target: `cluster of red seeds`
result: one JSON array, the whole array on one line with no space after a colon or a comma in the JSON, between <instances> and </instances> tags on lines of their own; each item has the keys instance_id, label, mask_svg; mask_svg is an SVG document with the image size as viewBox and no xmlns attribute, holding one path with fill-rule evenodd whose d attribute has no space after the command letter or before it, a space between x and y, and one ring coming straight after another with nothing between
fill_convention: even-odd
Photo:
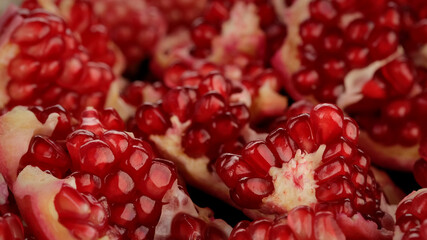
<instances>
[{"instance_id":1,"label":"cluster of red seeds","mask_svg":"<svg viewBox=\"0 0 427 240\"><path fill-rule=\"evenodd\" d=\"M70 111L77 112L86 106L102 107L105 100L105 95L114 77L110 69L104 64L97 62L93 62L86 51L82 49L78 41L61 18L39 9L31 11L20 10L13 17L22 18L22 24L11 34L11 43L17 45L20 50L18 55L12 59L8 67L8 73L11 78L6 89L10 99L8 106L25 105L31 105L50 106L58 103ZM30 34L36 30L37 34Z\"/></svg>"},{"instance_id":2,"label":"cluster of red seeds","mask_svg":"<svg viewBox=\"0 0 427 240\"><path fill-rule=\"evenodd\" d=\"M219 73L210 73L199 83L197 88L191 87L177 87L170 90L163 96L161 103L157 104L144 104L138 108L135 117L136 123L140 131L147 135L160 135L167 134L167 130L173 127L172 118L174 115L182 125L190 119L190 124L185 130L182 137L182 146L188 155L194 157L200 157L204 155L208 155L214 158L220 153L228 150L234 152L238 151L239 146L238 139L240 130L249 122L249 112L246 106L241 103L233 103L229 101L233 90L230 81L226 79Z\"/></svg>"}]
</instances>

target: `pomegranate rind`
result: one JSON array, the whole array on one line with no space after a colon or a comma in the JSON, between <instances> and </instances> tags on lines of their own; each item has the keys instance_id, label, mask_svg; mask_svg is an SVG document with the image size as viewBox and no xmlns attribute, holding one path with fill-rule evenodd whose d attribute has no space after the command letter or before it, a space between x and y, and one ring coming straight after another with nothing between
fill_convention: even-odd
<instances>
[{"instance_id":1,"label":"pomegranate rind","mask_svg":"<svg viewBox=\"0 0 427 240\"><path fill-rule=\"evenodd\" d=\"M0 117L0 172L1 172L9 185L15 182L18 172L19 163L22 156L27 152L29 144L33 136L38 134L48 136L50 136L54 130L58 122L59 115L55 113L50 114L45 123L41 123L34 114L33 112L29 111L26 107L18 106L11 110L11 111Z\"/></svg>"},{"instance_id":2,"label":"pomegranate rind","mask_svg":"<svg viewBox=\"0 0 427 240\"><path fill-rule=\"evenodd\" d=\"M162 207L162 213L160 217L159 222L155 228L155 232L154 239L165 239L171 235L171 227L174 216L178 213L184 213L194 217L199 218L206 222L209 225L214 226L222 230L225 235L228 237L232 229L226 222L220 219L213 219L213 213L208 209L200 208L195 205L187 194L178 185L177 181L175 181L170 190L168 190L162 199L162 202L165 203Z\"/></svg>"},{"instance_id":3,"label":"pomegranate rind","mask_svg":"<svg viewBox=\"0 0 427 240\"><path fill-rule=\"evenodd\" d=\"M419 151L419 144L409 147L399 145L395 145L387 146L383 144L377 142L372 139L366 131L361 131L359 138L360 139L359 144L362 149L370 156L372 156L372 161L379 166L389 169L392 169L402 171L411 171L416 161L420 158Z\"/></svg>"},{"instance_id":4,"label":"pomegranate rind","mask_svg":"<svg viewBox=\"0 0 427 240\"><path fill-rule=\"evenodd\" d=\"M405 197L405 193L397 186L395 184L385 171L383 171L375 167L371 166L371 170L378 184L380 185L383 192L388 201L389 204L397 204Z\"/></svg>"},{"instance_id":5,"label":"pomegranate rind","mask_svg":"<svg viewBox=\"0 0 427 240\"><path fill-rule=\"evenodd\" d=\"M22 216L28 224L33 233L40 239L57 239L72 240L76 239L69 230L59 223L58 218L58 214L55 208L54 203L55 196L60 190L63 184L67 184L75 188L75 183L73 177L65 180L58 179L42 171L38 167L27 166L21 171L12 187L13 192Z\"/></svg>"}]
</instances>

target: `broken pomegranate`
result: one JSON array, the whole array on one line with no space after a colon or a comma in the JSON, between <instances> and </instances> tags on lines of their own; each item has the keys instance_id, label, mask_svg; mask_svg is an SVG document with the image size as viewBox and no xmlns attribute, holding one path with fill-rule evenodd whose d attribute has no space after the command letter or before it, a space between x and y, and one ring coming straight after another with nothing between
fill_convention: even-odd
<instances>
[{"instance_id":1,"label":"broken pomegranate","mask_svg":"<svg viewBox=\"0 0 427 240\"><path fill-rule=\"evenodd\" d=\"M427 189L423 188L415 192L415 191L410 194L401 201L398 206L396 212L396 223L395 234L394 239L402 239L407 240L411 239L418 240L427 239Z\"/></svg>"},{"instance_id":2,"label":"broken pomegranate","mask_svg":"<svg viewBox=\"0 0 427 240\"><path fill-rule=\"evenodd\" d=\"M296 206L304 205L330 211L336 214L344 214L350 217L357 213L361 214L364 218L375 222L380 226L385 213L381 208L383 202L382 193L370 169L370 158L362 151L357 146L359 131L357 124L353 119L344 116L342 111L334 105L328 104L319 104L309 112L293 117L286 121L284 125L270 133L264 140L252 141L244 146L241 154L223 154L215 163L216 172L229 189L231 199L238 205L246 209L255 209L258 213L275 216L285 214Z\"/></svg>"},{"instance_id":3,"label":"broken pomegranate","mask_svg":"<svg viewBox=\"0 0 427 240\"><path fill-rule=\"evenodd\" d=\"M101 23L95 15L93 7L91 3L85 0L60 1L48 0L26 0L22 2L22 7L30 10L34 10L38 8L42 8L51 13L62 17L66 21L68 26L74 33L79 35L79 39L83 45L87 50L91 60L97 62L102 62L108 65L113 69L115 74L120 75L123 71L125 63L122 54L109 37L109 29Z\"/></svg>"},{"instance_id":4,"label":"broken pomegranate","mask_svg":"<svg viewBox=\"0 0 427 240\"><path fill-rule=\"evenodd\" d=\"M130 128L139 136L144 136L153 143L162 156L175 162L189 183L218 196L227 198L225 186L212 169L212 162L223 152L239 152L244 142L257 135L249 127L249 111L246 105L241 102L245 92L238 88L233 88L230 81L217 72L211 72L206 76L199 79L193 87L175 87L166 92L159 103L145 103L138 107L134 119L130 119Z\"/></svg>"},{"instance_id":5,"label":"broken pomegranate","mask_svg":"<svg viewBox=\"0 0 427 240\"><path fill-rule=\"evenodd\" d=\"M34 235L40 239L98 239L104 237L108 239L163 239L167 238L178 239L187 239L194 235L207 239L211 237L218 239L226 239L231 229L225 222L213 219L209 210L199 208L193 204L180 181L173 162L155 158L155 154L148 143L119 130L124 127L123 122L112 109L101 112L91 109L83 111L78 124L73 126L73 131L64 139L54 134L64 123L57 109L46 116L47 111L28 110L23 107L16 107L0 118L0 139L6 139L11 144L1 144L1 172L7 175L6 179L11 188L23 217ZM11 147L16 140L21 142L21 152L16 154ZM27 145L27 150L22 149L22 144Z\"/></svg>"},{"instance_id":6,"label":"broken pomegranate","mask_svg":"<svg viewBox=\"0 0 427 240\"><path fill-rule=\"evenodd\" d=\"M172 88L180 86L189 87L195 87L204 86L201 82L208 78L210 74L214 73L218 75L218 79L226 78L228 83L232 88L241 89L240 97L238 96L230 97L235 101L245 103L249 109L251 114L251 122L259 122L280 116L284 113L288 103L287 98L279 93L281 88L280 83L280 79L278 75L274 70L262 67L262 65L253 63L249 64L242 69L233 65L222 66L211 63L204 63L199 66L190 66L182 62L180 62L167 69L163 78L163 81L166 86ZM212 78L212 84L224 84ZM229 92L222 95L231 94Z\"/></svg>"},{"instance_id":7,"label":"broken pomegranate","mask_svg":"<svg viewBox=\"0 0 427 240\"><path fill-rule=\"evenodd\" d=\"M211 62L218 65L234 65L241 68L245 66L251 61L260 61L264 60L266 44L266 36L260 25L260 19L257 12L258 8L255 4L238 1L234 4L229 4L226 8L220 1L213 1L209 4L213 7L206 9L205 15L202 19L194 21L194 27L190 29L178 29L163 38L156 47L151 65L152 71L161 77L167 68L179 62L183 62L191 66L195 67L207 62ZM213 6L221 5L220 11Z\"/></svg>"},{"instance_id":8,"label":"broken pomegranate","mask_svg":"<svg viewBox=\"0 0 427 240\"><path fill-rule=\"evenodd\" d=\"M392 1L358 1L312 0L297 0L283 3L286 7L281 10L283 21L287 24L289 36L272 61L274 66L285 79L285 88L294 99L308 99L314 102L326 102L335 103L358 121L361 128L360 145L372 158L375 163L386 168L411 170L418 157L418 147L424 127L422 123L426 120L423 113L425 98L425 69L415 64L413 60L407 53L400 40L406 23L402 6Z\"/></svg>"},{"instance_id":9,"label":"broken pomegranate","mask_svg":"<svg viewBox=\"0 0 427 240\"><path fill-rule=\"evenodd\" d=\"M144 0L91 0L95 13L102 23L108 28L110 37L118 46L126 57L126 64L129 71L136 71L140 62L152 54L157 42L166 34L167 28L167 22L157 8L151 5Z\"/></svg>"},{"instance_id":10,"label":"broken pomegranate","mask_svg":"<svg viewBox=\"0 0 427 240\"><path fill-rule=\"evenodd\" d=\"M309 239L317 240L330 239L391 239L393 234L392 230L388 229L383 229L379 231L374 223L366 220L358 214L350 217L344 214L335 214L329 211L315 210L306 206L298 206L291 210L286 217L282 217L274 220L266 219L258 219L252 222L246 221L242 221L235 226L229 237L230 240L241 240L250 239L269 240L282 239L286 240Z\"/></svg>"},{"instance_id":11,"label":"broken pomegranate","mask_svg":"<svg viewBox=\"0 0 427 240\"><path fill-rule=\"evenodd\" d=\"M0 57L3 63L0 67L1 83L0 106L8 108L18 105L33 105L48 106L56 104L60 104L66 109L76 114L87 106L92 106L96 108L102 108L109 88L115 77L110 68L102 62L93 62L87 52L75 37L62 19L41 9L31 10L10 7L8 11L0 20L0 30L1 34L0 47Z\"/></svg>"}]
</instances>

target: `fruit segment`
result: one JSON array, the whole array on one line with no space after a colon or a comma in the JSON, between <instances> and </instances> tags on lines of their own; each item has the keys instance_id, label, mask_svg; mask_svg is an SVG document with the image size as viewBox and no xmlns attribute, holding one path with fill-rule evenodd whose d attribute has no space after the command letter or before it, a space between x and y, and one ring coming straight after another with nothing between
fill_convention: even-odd
<instances>
[{"instance_id":1,"label":"fruit segment","mask_svg":"<svg viewBox=\"0 0 427 240\"><path fill-rule=\"evenodd\" d=\"M65 138L55 134L64 124L65 120L59 118L62 109L39 109L31 111L23 107L17 107L0 118L1 126L7 130L0 133L1 139L9 136L12 129L16 138L10 138L9 141L26 139L27 152L21 157L9 153L14 149L2 149L6 156L14 156L1 159L3 174L8 174L6 178L22 215L34 235L41 239L160 239L168 238L185 239L196 234L207 239L214 236L225 240L232 229L223 221L213 219L211 210L199 208L193 204L180 180L174 164L168 160L158 159L148 143L122 131L124 124L115 111L110 109L99 111L88 109L83 111L80 118L72 120L73 124ZM33 119L31 123L15 121L17 116ZM48 113L46 123L37 122Z\"/></svg>"},{"instance_id":2,"label":"fruit segment","mask_svg":"<svg viewBox=\"0 0 427 240\"><path fill-rule=\"evenodd\" d=\"M380 226L385 214L381 207L385 203L380 189L370 169L370 158L357 146L358 138L358 126L352 119L344 116L342 111L332 104L319 104L309 112L294 116L283 122L277 129L272 131L264 140L252 141L244 146L241 154L224 154L214 163L218 174L230 190L230 196L236 204L247 209L255 209L261 213L274 216L282 215L301 205L305 205L318 209L329 211L335 214L344 214L351 217L355 214L359 214L368 220L375 222Z\"/></svg>"},{"instance_id":3,"label":"fruit segment","mask_svg":"<svg viewBox=\"0 0 427 240\"><path fill-rule=\"evenodd\" d=\"M62 19L41 9L30 10L11 7L2 18L0 28L3 33L0 44L0 57L3 63L0 69L2 78L0 107L11 108L17 105L33 105L50 106L58 103L71 112L77 113L87 106L102 108L110 85L116 79L110 68L103 63L92 61L86 50L81 45Z\"/></svg>"},{"instance_id":4,"label":"fruit segment","mask_svg":"<svg viewBox=\"0 0 427 240\"><path fill-rule=\"evenodd\" d=\"M348 114L356 119L361 128L360 145L372 158L375 163L385 168L410 171L419 158L418 149L424 128L425 80L425 66L418 59L422 49L421 30L418 38L410 37L415 25L420 26L421 22L417 14L412 12L405 1L378 1L374 3L367 1L299 0L275 5L287 26L289 36L272 60L273 66L282 74L287 92L296 100L306 99L316 103L327 102L336 104Z\"/></svg>"}]
</instances>

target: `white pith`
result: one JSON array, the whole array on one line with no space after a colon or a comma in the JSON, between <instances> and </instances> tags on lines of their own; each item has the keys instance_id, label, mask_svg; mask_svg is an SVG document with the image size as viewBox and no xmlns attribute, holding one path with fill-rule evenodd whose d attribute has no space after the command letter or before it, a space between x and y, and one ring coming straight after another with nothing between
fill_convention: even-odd
<instances>
[{"instance_id":1,"label":"white pith","mask_svg":"<svg viewBox=\"0 0 427 240\"><path fill-rule=\"evenodd\" d=\"M68 240L75 240L76 238L72 236L71 232L61 224L58 222L58 214L55 207L54 201L55 197L59 192L63 185L63 184L67 184L75 189L76 187L74 178L71 177L66 179L58 179L53 176L42 171L39 168L31 166L27 166L19 174L16 182L13 186L12 190L17 200L18 204L25 204L25 202L20 202L27 198L31 198L31 204L32 215L36 216L39 220L38 223L46 236L50 239L56 239L57 236L61 236L61 239Z\"/></svg>"},{"instance_id":2,"label":"white pith","mask_svg":"<svg viewBox=\"0 0 427 240\"><path fill-rule=\"evenodd\" d=\"M372 79L374 75L378 70L386 65L404 54L403 48L399 47L396 52L392 54L386 58L381 60L375 61L363 68L351 70L344 78L344 93L340 94L337 100L337 104L340 108L344 109L349 106L363 99L362 89L367 82Z\"/></svg>"},{"instance_id":3,"label":"white pith","mask_svg":"<svg viewBox=\"0 0 427 240\"><path fill-rule=\"evenodd\" d=\"M257 7L252 4L247 4L243 2L236 2L233 6L230 12L230 18L222 24L221 30L221 34L212 40L212 53L208 59L213 62L221 64L230 53L242 53L251 56L257 56L260 49L260 45L263 45L265 41L265 37L263 32L259 26L259 18L257 14Z\"/></svg>"},{"instance_id":4,"label":"white pith","mask_svg":"<svg viewBox=\"0 0 427 240\"><path fill-rule=\"evenodd\" d=\"M370 156L374 156L373 161L378 165L386 168L400 170L411 171L414 164L420 158L419 151L419 144L412 146L408 147L397 144L388 146L380 143L372 139L366 131L361 131L359 137L359 146Z\"/></svg>"},{"instance_id":5,"label":"white pith","mask_svg":"<svg viewBox=\"0 0 427 240\"><path fill-rule=\"evenodd\" d=\"M309 18L310 15L308 7L311 0L298 0L293 3L291 7L286 7L279 11L283 14L283 20L288 27L287 31L288 31L285 41L282 46L275 55L274 58L275 67L283 71L284 71L285 76L290 76L299 70L301 66L301 63L299 59L299 52L298 47L302 42L299 32L300 26L302 22Z\"/></svg>"},{"instance_id":6,"label":"white pith","mask_svg":"<svg viewBox=\"0 0 427 240\"><path fill-rule=\"evenodd\" d=\"M183 190L178 187L177 181L175 181L171 189L167 191L162 200L163 204L160 218L158 223L156 226L154 239L164 239L169 236L170 236L171 232L171 224L175 215L180 212L185 213L194 217L198 217L198 214L193 203L187 194Z\"/></svg>"},{"instance_id":7,"label":"white pith","mask_svg":"<svg viewBox=\"0 0 427 240\"><path fill-rule=\"evenodd\" d=\"M315 191L317 187L317 184L314 178L314 172L321 164L323 153L326 147L325 145L321 145L315 152L309 154L305 153L298 149L293 159L288 162L283 164L281 168L276 167L270 168L269 175L271 176L274 187L274 191L262 200L264 206L268 209L272 209L276 212L281 213L287 212L297 206L304 205L311 206L317 202Z\"/></svg>"},{"instance_id":8,"label":"white pith","mask_svg":"<svg viewBox=\"0 0 427 240\"><path fill-rule=\"evenodd\" d=\"M170 120L171 121L172 127L168 129L164 135L151 135L150 138L154 143L162 155L164 157L175 162L178 168L189 183L199 187L202 189L206 189L211 193L217 194L216 196L224 200L228 200L228 189L218 176L215 171L209 170L208 165L210 161L208 157L204 156L197 158L192 158L185 153L181 143L186 129L190 126L191 122L189 121L182 123L179 120L177 116L172 116Z\"/></svg>"},{"instance_id":9,"label":"white pith","mask_svg":"<svg viewBox=\"0 0 427 240\"><path fill-rule=\"evenodd\" d=\"M185 213L196 218L200 218L201 213L204 213L203 209L197 208L192 201L190 197L186 194L182 188L178 187L177 181L175 181L171 189L167 191L162 200L163 204L160 218L156 226L154 240L163 240L170 236L171 232L171 227L174 216L178 213ZM201 218L208 224L222 227L218 229L220 229L227 233L231 232L231 227L222 220L218 219L208 218ZM205 213L210 215L210 213ZM203 210L200 212L198 211Z\"/></svg>"},{"instance_id":10,"label":"white pith","mask_svg":"<svg viewBox=\"0 0 427 240\"><path fill-rule=\"evenodd\" d=\"M121 92L126 88L127 82L125 79L121 78L111 83L111 84L108 92L106 98L105 106L106 108L110 107L114 108L123 120L126 121L132 116L135 114L136 108L136 107L129 104L124 101L124 99L120 97Z\"/></svg>"},{"instance_id":11,"label":"white pith","mask_svg":"<svg viewBox=\"0 0 427 240\"><path fill-rule=\"evenodd\" d=\"M50 136L58 123L58 113L51 113L43 125L32 112L25 107L19 106L11 110L11 111L0 117L0 154L4 161L0 161L0 169L8 181L15 181L17 171L21 157L27 152L29 144L34 135L39 135Z\"/></svg>"},{"instance_id":12,"label":"white pith","mask_svg":"<svg viewBox=\"0 0 427 240\"><path fill-rule=\"evenodd\" d=\"M283 96L277 92L272 83L269 81L262 85L258 90L258 94L255 98L251 107L252 112L255 118L261 118L279 116L284 113L288 105L288 101L287 97Z\"/></svg>"}]
</instances>

